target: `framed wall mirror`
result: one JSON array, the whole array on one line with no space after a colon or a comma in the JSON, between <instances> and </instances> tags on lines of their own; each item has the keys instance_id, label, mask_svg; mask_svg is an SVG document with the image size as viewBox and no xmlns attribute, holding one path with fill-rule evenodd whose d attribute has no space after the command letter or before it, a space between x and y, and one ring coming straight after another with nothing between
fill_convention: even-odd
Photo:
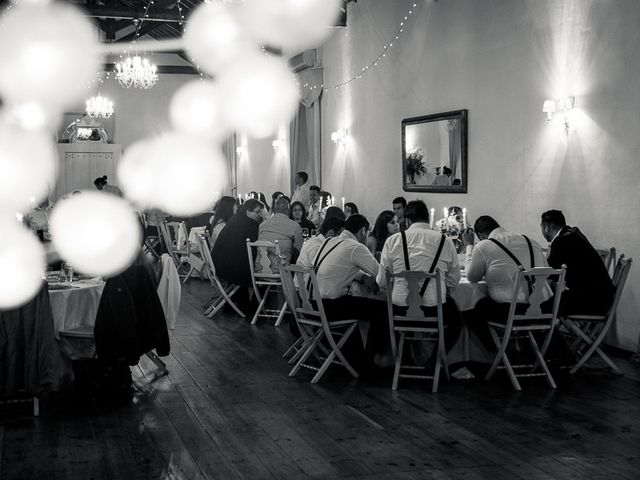
<instances>
[{"instance_id":1,"label":"framed wall mirror","mask_svg":"<svg viewBox=\"0 0 640 480\"><path fill-rule=\"evenodd\" d=\"M410 118L402 120L402 164L403 190L411 192L452 193L466 193L468 186L467 161L467 109Z\"/></svg>"}]
</instances>

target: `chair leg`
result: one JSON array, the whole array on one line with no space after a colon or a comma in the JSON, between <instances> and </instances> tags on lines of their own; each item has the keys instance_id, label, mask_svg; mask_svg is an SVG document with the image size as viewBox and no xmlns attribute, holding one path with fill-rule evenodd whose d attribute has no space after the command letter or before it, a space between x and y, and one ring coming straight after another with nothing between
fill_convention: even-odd
<instances>
[{"instance_id":1,"label":"chair leg","mask_svg":"<svg viewBox=\"0 0 640 480\"><path fill-rule=\"evenodd\" d=\"M257 298L261 300L260 301L255 313L255 314L251 322L251 326L257 324L258 318L263 309L267 299L269 293L271 288L270 284L266 289L261 299L257 286L255 290L255 291Z\"/></svg>"},{"instance_id":2,"label":"chair leg","mask_svg":"<svg viewBox=\"0 0 640 480\"><path fill-rule=\"evenodd\" d=\"M490 327L490 332L495 344L499 349L495 359L490 369L485 378L485 380L491 379L495 372L500 362L502 362L515 390L520 391L522 390L511 364L506 353L506 347L508 343L503 337L502 344L501 344L495 329Z\"/></svg>"},{"instance_id":3,"label":"chair leg","mask_svg":"<svg viewBox=\"0 0 640 480\"><path fill-rule=\"evenodd\" d=\"M549 384L553 389L557 388L556 384L554 380L542 353L539 348L532 332L528 331L528 337L531 345L537 358L537 362L543 370Z\"/></svg>"},{"instance_id":4,"label":"chair leg","mask_svg":"<svg viewBox=\"0 0 640 480\"><path fill-rule=\"evenodd\" d=\"M287 305L286 301L285 301L280 312L278 317L274 325L274 326L279 327L282 322L283 319L287 309Z\"/></svg>"},{"instance_id":5,"label":"chair leg","mask_svg":"<svg viewBox=\"0 0 640 480\"><path fill-rule=\"evenodd\" d=\"M402 365L401 363L403 354L405 339L405 333L401 331L400 338L398 344L397 355L395 361L394 375L392 385L392 390L397 390L399 376Z\"/></svg>"},{"instance_id":6,"label":"chair leg","mask_svg":"<svg viewBox=\"0 0 640 480\"><path fill-rule=\"evenodd\" d=\"M293 355L298 352L301 347L304 343L304 337L300 336L285 352L282 356L282 358L288 358L293 352Z\"/></svg>"},{"instance_id":7,"label":"chair leg","mask_svg":"<svg viewBox=\"0 0 640 480\"><path fill-rule=\"evenodd\" d=\"M341 351L341 349L353 332L357 326L357 322L350 327L345 332L341 338L337 345L337 349L335 352L343 366L349 371L354 378L358 378L359 376L355 370L346 359Z\"/></svg>"},{"instance_id":8,"label":"chair leg","mask_svg":"<svg viewBox=\"0 0 640 480\"><path fill-rule=\"evenodd\" d=\"M432 389L432 393L437 393L440 374L440 371L442 363L442 359L440 353L441 352L438 352L437 357L435 368L433 375Z\"/></svg>"},{"instance_id":9,"label":"chair leg","mask_svg":"<svg viewBox=\"0 0 640 480\"><path fill-rule=\"evenodd\" d=\"M600 344L606 333L603 328L598 337L594 341L589 337L578 327L572 321L567 321L566 323L576 334L582 338L587 345L590 345L589 349L585 353L579 360L574 367L570 370L570 374L574 374L578 369L582 367L595 351L603 359L616 374L622 374L621 370L614 363L599 347Z\"/></svg>"},{"instance_id":10,"label":"chair leg","mask_svg":"<svg viewBox=\"0 0 640 480\"><path fill-rule=\"evenodd\" d=\"M309 357L313 352L323 337L324 335L324 330L321 328L319 328L315 335L313 340L304 353L300 358L296 364L289 373L289 376L295 376L298 372L303 364Z\"/></svg>"},{"instance_id":11,"label":"chair leg","mask_svg":"<svg viewBox=\"0 0 640 480\"><path fill-rule=\"evenodd\" d=\"M493 376L502 359L502 353L504 353L502 349L501 343L496 333L494 328L490 326L489 329L491 336L498 351L490 368L485 377L485 380L490 380Z\"/></svg>"},{"instance_id":12,"label":"chair leg","mask_svg":"<svg viewBox=\"0 0 640 480\"><path fill-rule=\"evenodd\" d=\"M189 280L194 270L195 270L193 266L190 266L190 268L182 282L184 285Z\"/></svg>"},{"instance_id":13,"label":"chair leg","mask_svg":"<svg viewBox=\"0 0 640 480\"><path fill-rule=\"evenodd\" d=\"M32 400L33 400L33 416L35 417L39 417L40 413L40 405L39 398L36 396L34 396Z\"/></svg>"}]
</instances>

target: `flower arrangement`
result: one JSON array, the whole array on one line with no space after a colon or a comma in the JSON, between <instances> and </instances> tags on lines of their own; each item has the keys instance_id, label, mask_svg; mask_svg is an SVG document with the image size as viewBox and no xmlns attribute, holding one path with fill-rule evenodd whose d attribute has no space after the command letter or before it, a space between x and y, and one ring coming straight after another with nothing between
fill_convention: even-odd
<instances>
[{"instance_id":1,"label":"flower arrangement","mask_svg":"<svg viewBox=\"0 0 640 480\"><path fill-rule=\"evenodd\" d=\"M441 220L437 221L435 225L437 230L448 237L457 238L462 234L463 230L463 225L456 219L455 215L450 215L446 218L442 218Z\"/></svg>"}]
</instances>

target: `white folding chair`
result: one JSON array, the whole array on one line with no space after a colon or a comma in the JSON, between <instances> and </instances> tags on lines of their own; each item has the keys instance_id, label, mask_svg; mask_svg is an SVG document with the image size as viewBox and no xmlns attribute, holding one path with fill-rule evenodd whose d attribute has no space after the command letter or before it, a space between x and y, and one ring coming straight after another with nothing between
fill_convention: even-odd
<instances>
[{"instance_id":1,"label":"white folding chair","mask_svg":"<svg viewBox=\"0 0 640 480\"><path fill-rule=\"evenodd\" d=\"M387 300L389 327L391 338L392 353L395 359L395 365L392 389L396 391L399 378L433 379L432 386L432 393L437 392L440 375L440 371L444 369L447 380L449 376L444 340L444 326L441 291L441 280L439 268L432 274L420 271L405 271L397 273L386 272L387 288ZM432 342L436 344L437 352L435 368L433 374L419 374L418 371L425 370L425 366L407 365L402 364L405 342ZM427 279L436 283L436 317L427 317L421 307L423 298L420 293L422 286ZM406 281L408 287L407 310L404 315L394 315L392 294L393 284L399 280Z\"/></svg>"},{"instance_id":2,"label":"white folding chair","mask_svg":"<svg viewBox=\"0 0 640 480\"><path fill-rule=\"evenodd\" d=\"M556 385L544 357L549 345L558 320L557 315L565 280L566 268L556 269L544 267L537 267L526 271L521 267L514 282L514 292L506 321L501 319L488 321L489 331L498 350L495 358L484 380L490 380L498 369L505 369L516 391L521 391L521 387L517 377L545 376L550 386L555 389ZM507 356L507 348L511 341L526 338L531 346L536 358L533 364L523 364L513 365ZM518 293L528 280L532 288L529 298L529 306L524 314L517 314ZM549 291L549 279L555 280L554 298L553 307L551 313L542 313L541 304L546 298L544 293ZM533 332L547 332L543 344L539 347ZM539 366L543 370L537 372ZM522 369L528 370L521 374Z\"/></svg>"},{"instance_id":3,"label":"white folding chair","mask_svg":"<svg viewBox=\"0 0 640 480\"><path fill-rule=\"evenodd\" d=\"M602 260L606 268L610 275L612 275L612 267L614 268L614 272L617 264L616 259L616 247L611 247L607 249L596 249Z\"/></svg>"},{"instance_id":4,"label":"white folding chair","mask_svg":"<svg viewBox=\"0 0 640 480\"><path fill-rule=\"evenodd\" d=\"M218 295L213 297L206 307L204 313L207 318L211 318L223 307L225 303L229 304L241 317L245 317L245 315L232 300L231 297L241 287L229 284L225 287L216 274L215 266L212 259L208 241L205 235L199 234L196 238L205 263L205 267L207 274L212 286Z\"/></svg>"},{"instance_id":5,"label":"white folding chair","mask_svg":"<svg viewBox=\"0 0 640 480\"><path fill-rule=\"evenodd\" d=\"M597 353L616 374L623 374L617 366L604 352L600 346L615 319L618 304L620 300L633 259L625 259L622 254L615 267L612 281L615 288L614 300L606 315L570 315L560 318L562 325L570 332L576 335L576 340L574 348L581 356L575 365L571 368L570 373L573 374L584 365L593 354ZM585 348L584 354L580 352Z\"/></svg>"},{"instance_id":6,"label":"white folding chair","mask_svg":"<svg viewBox=\"0 0 640 480\"><path fill-rule=\"evenodd\" d=\"M270 294L279 291L282 286L280 272L272 270L272 259L275 255L275 262L279 263L281 260L281 255L278 242L260 241L252 242L247 238L247 249L252 283L254 292L259 304L251 323L254 326L257 322L259 317L276 318L275 326L280 326L287 308L286 300L280 309L272 309L266 307L266 302ZM254 262L253 250L257 249L257 254ZM260 287L264 287L264 292L260 293ZM259 265L259 271L255 267Z\"/></svg>"},{"instance_id":7,"label":"white folding chair","mask_svg":"<svg viewBox=\"0 0 640 480\"><path fill-rule=\"evenodd\" d=\"M354 331L358 323L357 319L337 320L329 320L326 315L321 298L317 295L316 301L312 303L312 292L320 292L314 268L292 265L285 268L287 272L294 274L299 287L298 292L300 300L300 306L295 308L298 324L305 336L303 353L298 358L295 365L290 372L288 376L295 376L302 367L317 371L310 383L317 383L332 363L344 366L353 377L359 377L357 373L345 358L341 350L345 343ZM320 360L320 365L316 366L306 363L312 356ZM324 339L327 343L327 349L321 344ZM304 280L308 277L308 282Z\"/></svg>"},{"instance_id":8,"label":"white folding chair","mask_svg":"<svg viewBox=\"0 0 640 480\"><path fill-rule=\"evenodd\" d=\"M180 277L185 277L188 273L187 265L189 265L188 261L190 250L188 235L186 231L186 224L183 222L171 222L163 221L159 223L159 229L162 240L168 253L171 257L178 270ZM181 237L185 238L185 245L183 249L179 244L179 240Z\"/></svg>"}]
</instances>

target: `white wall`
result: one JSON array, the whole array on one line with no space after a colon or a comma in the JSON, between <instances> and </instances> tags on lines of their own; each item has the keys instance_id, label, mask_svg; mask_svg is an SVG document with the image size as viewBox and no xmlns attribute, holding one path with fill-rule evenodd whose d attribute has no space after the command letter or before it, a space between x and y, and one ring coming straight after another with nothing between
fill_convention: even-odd
<instances>
[{"instance_id":1,"label":"white wall","mask_svg":"<svg viewBox=\"0 0 640 480\"><path fill-rule=\"evenodd\" d=\"M448 0L436 2L417 0L416 11L381 63L347 88L329 91L323 99L323 186L337 197L355 201L371 221L396 196L402 194L400 121L404 118L465 108L469 109L469 194L404 194L408 199L422 198L439 213L445 205L467 206L471 218L490 213L509 230L530 234L543 243L539 230L540 212L554 207L564 211L569 223L580 227L596 246L614 246L640 263L640 196L637 189L640 182L640 64L637 60L640 43L640 3L636 0ZM404 0L370 0L349 4L349 28L337 31L322 50L326 84L335 84L359 72L392 39L411 2ZM625 348L635 349L639 331L640 267L634 264L622 303L613 342ZM571 132L566 136L562 126L547 123L541 110L544 99L575 95L576 107L571 116ZM328 135L339 128L348 128L351 139L346 150L335 147Z\"/></svg>"}]
</instances>

